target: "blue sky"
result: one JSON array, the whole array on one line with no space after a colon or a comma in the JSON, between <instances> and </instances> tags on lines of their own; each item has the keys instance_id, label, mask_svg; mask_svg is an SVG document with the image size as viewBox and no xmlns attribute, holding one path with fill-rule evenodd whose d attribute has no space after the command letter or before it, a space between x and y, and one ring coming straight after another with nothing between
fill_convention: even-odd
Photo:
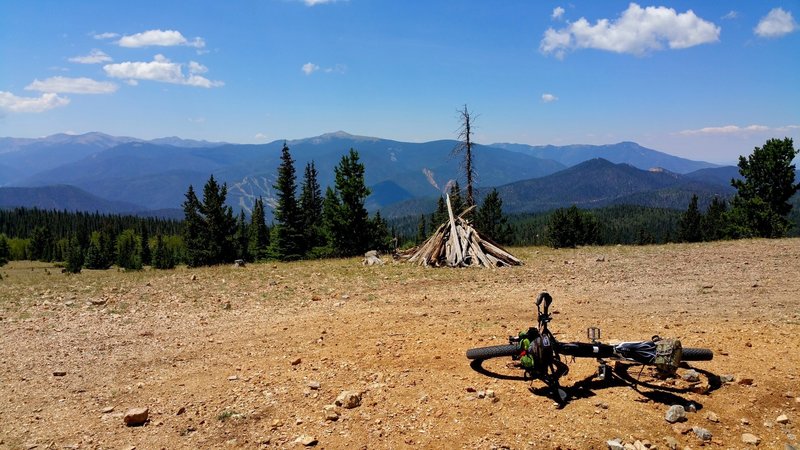
<instances>
[{"instance_id":1,"label":"blue sky","mask_svg":"<svg viewBox=\"0 0 800 450\"><path fill-rule=\"evenodd\" d=\"M309 137L336 130L411 142L456 138L458 108L465 104L477 115L476 141L483 143L512 142L537 145L600 144L630 141L683 157L730 163L770 137L792 137L800 145L800 1L655 2L427 1L351 0L156 1L0 1L0 136L37 137L63 132L78 133L94 131L145 138L168 136L245 143Z\"/></svg>"}]
</instances>

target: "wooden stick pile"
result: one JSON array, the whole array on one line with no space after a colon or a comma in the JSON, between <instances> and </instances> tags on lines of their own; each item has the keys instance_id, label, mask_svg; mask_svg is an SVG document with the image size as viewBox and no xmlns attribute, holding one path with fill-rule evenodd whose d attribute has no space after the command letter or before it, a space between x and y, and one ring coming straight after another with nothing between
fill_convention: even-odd
<instances>
[{"instance_id":1,"label":"wooden stick pile","mask_svg":"<svg viewBox=\"0 0 800 450\"><path fill-rule=\"evenodd\" d=\"M416 263L424 266L443 267L459 267L478 266L491 268L518 265L523 265L521 261L487 238L482 238L463 216L472 209L469 209L457 217L454 216L448 195L446 199L449 216L449 222L440 225L434 234L424 243L412 251L409 262Z\"/></svg>"}]
</instances>

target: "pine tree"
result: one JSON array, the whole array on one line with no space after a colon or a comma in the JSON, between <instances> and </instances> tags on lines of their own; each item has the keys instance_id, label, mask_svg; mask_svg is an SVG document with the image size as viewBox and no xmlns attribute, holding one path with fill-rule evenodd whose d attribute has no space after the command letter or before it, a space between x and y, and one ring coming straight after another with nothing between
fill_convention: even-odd
<instances>
[{"instance_id":1,"label":"pine tree","mask_svg":"<svg viewBox=\"0 0 800 450\"><path fill-rule=\"evenodd\" d=\"M502 212L502 199L495 188L486 197L476 214L475 221L475 226L480 233L502 244L509 244L512 238L512 231L507 219Z\"/></svg>"},{"instance_id":2,"label":"pine tree","mask_svg":"<svg viewBox=\"0 0 800 450\"><path fill-rule=\"evenodd\" d=\"M104 255L100 242L101 232L93 232L90 238L84 262L86 268L96 270L105 269L109 268L108 260Z\"/></svg>"},{"instance_id":3,"label":"pine tree","mask_svg":"<svg viewBox=\"0 0 800 450\"><path fill-rule=\"evenodd\" d=\"M84 253L76 236L73 236L69 241L65 257L65 268L68 273L76 274L81 272L84 264Z\"/></svg>"},{"instance_id":4,"label":"pine tree","mask_svg":"<svg viewBox=\"0 0 800 450\"><path fill-rule=\"evenodd\" d=\"M322 219L323 199L320 186L317 180L317 172L313 161L306 165L300 198L301 228L304 236L303 245L303 253L307 253L312 249L324 245L324 236L322 230L323 217Z\"/></svg>"},{"instance_id":5,"label":"pine tree","mask_svg":"<svg viewBox=\"0 0 800 450\"><path fill-rule=\"evenodd\" d=\"M0 234L0 267L8 263L11 257L10 247L7 239L4 234Z\"/></svg>"},{"instance_id":6,"label":"pine tree","mask_svg":"<svg viewBox=\"0 0 800 450\"><path fill-rule=\"evenodd\" d=\"M140 243L141 247L140 256L142 265L151 265L152 254L149 244L149 235L148 230L146 225L141 226Z\"/></svg>"},{"instance_id":7,"label":"pine tree","mask_svg":"<svg viewBox=\"0 0 800 450\"><path fill-rule=\"evenodd\" d=\"M365 184L364 171L364 165L359 162L359 154L351 148L349 154L343 156L339 164L335 169L335 190L329 198L327 194L328 208L323 210L327 215L326 220L331 238L334 253L339 256L350 256L362 254L367 250L370 238L368 214L364 206L366 198L370 192Z\"/></svg>"},{"instance_id":8,"label":"pine tree","mask_svg":"<svg viewBox=\"0 0 800 450\"><path fill-rule=\"evenodd\" d=\"M796 181L793 160L798 154L798 150L794 150L792 138L780 139L769 139L763 147L756 147L749 157L740 156L738 165L742 180L732 180L732 186L738 190L732 202L731 216L735 226L735 232L738 236L747 237L753 236L771 238L784 236L791 225L787 219L793 205L787 202L798 190L800 186Z\"/></svg>"},{"instance_id":9,"label":"pine tree","mask_svg":"<svg viewBox=\"0 0 800 450\"><path fill-rule=\"evenodd\" d=\"M422 244L427 238L427 232L425 214L421 214L418 222L417 233L415 240L415 244L418 245Z\"/></svg>"},{"instance_id":10,"label":"pine tree","mask_svg":"<svg viewBox=\"0 0 800 450\"><path fill-rule=\"evenodd\" d=\"M186 199L183 204L184 214L184 218L183 237L186 248L186 262L189 267L196 267L208 264L209 259L208 254L208 237L203 218L200 212L200 203L191 185L185 195Z\"/></svg>"},{"instance_id":11,"label":"pine tree","mask_svg":"<svg viewBox=\"0 0 800 450\"><path fill-rule=\"evenodd\" d=\"M702 215L699 210L698 205L698 198L696 194L692 196L692 197L687 210L682 216L679 226L679 239L683 242L698 242L702 240L702 229L701 227Z\"/></svg>"},{"instance_id":12,"label":"pine tree","mask_svg":"<svg viewBox=\"0 0 800 450\"><path fill-rule=\"evenodd\" d=\"M281 156L281 163L278 168L278 173L276 184L272 187L276 190L277 204L274 213L276 223L273 235L275 239L272 243L273 252L276 258L283 260L296 260L302 257L302 236L300 217L296 196L296 180L294 164L288 146L284 143Z\"/></svg>"},{"instance_id":13,"label":"pine tree","mask_svg":"<svg viewBox=\"0 0 800 450\"><path fill-rule=\"evenodd\" d=\"M367 247L372 250L377 250L381 252L387 252L392 249L392 243L393 237L389 230L388 223L381 216L379 210L369 222L370 232L370 239Z\"/></svg>"},{"instance_id":14,"label":"pine tree","mask_svg":"<svg viewBox=\"0 0 800 450\"><path fill-rule=\"evenodd\" d=\"M153 267L157 269L173 269L175 266L175 262L171 252L167 249L161 234L158 234L156 238L156 247L153 256Z\"/></svg>"},{"instance_id":15,"label":"pine tree","mask_svg":"<svg viewBox=\"0 0 800 450\"><path fill-rule=\"evenodd\" d=\"M244 211L242 210L239 215L236 227L236 232L234 237L235 247L235 253L236 259L241 259L247 261L252 261L249 251L249 232L245 217Z\"/></svg>"},{"instance_id":16,"label":"pine tree","mask_svg":"<svg viewBox=\"0 0 800 450\"><path fill-rule=\"evenodd\" d=\"M266 258L269 244L269 231L265 222L265 215L263 199L260 197L255 200L249 228L249 235L248 252L253 260L261 260Z\"/></svg>"},{"instance_id":17,"label":"pine tree","mask_svg":"<svg viewBox=\"0 0 800 450\"><path fill-rule=\"evenodd\" d=\"M204 188L203 202L200 206L200 211L203 217L207 235L206 248L209 256L206 264L211 265L234 262L235 256L234 236L236 224L231 207L225 205L227 194L227 184L219 186L212 174Z\"/></svg>"},{"instance_id":18,"label":"pine tree","mask_svg":"<svg viewBox=\"0 0 800 450\"><path fill-rule=\"evenodd\" d=\"M429 230L429 234L434 233L439 226L445 222L449 221L449 215L447 210L445 198L442 196L440 196L437 202L437 208L435 212L431 216L431 226Z\"/></svg>"},{"instance_id":19,"label":"pine tree","mask_svg":"<svg viewBox=\"0 0 800 450\"><path fill-rule=\"evenodd\" d=\"M42 226L40 225L35 228L32 234L31 240L29 244L29 255L31 260L35 260L48 262L53 260L53 254L54 240L50 228L46 225Z\"/></svg>"},{"instance_id":20,"label":"pine tree","mask_svg":"<svg viewBox=\"0 0 800 450\"><path fill-rule=\"evenodd\" d=\"M725 200L715 196L712 200L707 209L706 213L702 218L702 225L703 239L706 241L714 241L724 239L728 234L728 230L727 204Z\"/></svg>"},{"instance_id":21,"label":"pine tree","mask_svg":"<svg viewBox=\"0 0 800 450\"><path fill-rule=\"evenodd\" d=\"M137 242L136 233L131 229L126 229L117 237L117 263L118 267L128 270L137 270L142 268L141 258L139 252L139 243Z\"/></svg>"}]
</instances>

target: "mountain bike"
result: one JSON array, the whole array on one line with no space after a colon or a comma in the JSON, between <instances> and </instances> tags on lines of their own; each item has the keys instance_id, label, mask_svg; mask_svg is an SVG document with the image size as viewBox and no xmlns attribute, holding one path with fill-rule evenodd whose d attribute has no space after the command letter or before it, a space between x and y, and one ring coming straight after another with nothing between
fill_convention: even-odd
<instances>
[{"instance_id":1,"label":"mountain bike","mask_svg":"<svg viewBox=\"0 0 800 450\"><path fill-rule=\"evenodd\" d=\"M568 373L569 368L561 357L569 356L576 358L595 358L598 362L596 377L600 380L611 380L612 372L607 360L621 361L644 366L655 366L659 373L666 376L674 374L683 361L712 361L713 353L710 349L700 348L683 348L680 341L676 339L664 339L654 335L650 340L623 342L616 344L605 344L600 342L600 328L593 327L587 328L587 337L592 342L559 342L549 329L548 325L552 318L549 309L553 299L549 293L541 291L536 300L538 325L509 338L509 344L469 349L466 353L467 358L479 362L491 358L511 356L515 366L524 370L524 379L541 380L548 386L555 400L560 403L565 403L567 395L560 385L560 378Z\"/></svg>"}]
</instances>

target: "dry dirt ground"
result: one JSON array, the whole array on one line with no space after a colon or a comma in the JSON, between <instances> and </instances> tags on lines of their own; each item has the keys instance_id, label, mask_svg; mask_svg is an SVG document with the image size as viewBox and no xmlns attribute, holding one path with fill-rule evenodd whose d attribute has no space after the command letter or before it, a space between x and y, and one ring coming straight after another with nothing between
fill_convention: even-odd
<instances>
[{"instance_id":1,"label":"dry dirt ground","mask_svg":"<svg viewBox=\"0 0 800 450\"><path fill-rule=\"evenodd\" d=\"M526 266L508 269L428 269L398 263L366 268L354 259L125 273L111 270L68 276L46 265L16 262L0 268L0 449L102 449L287 448L303 435L315 438L317 448L607 448L606 441L615 438L632 445L637 439L652 447L668 449L667 437L678 441L679 447L748 448L741 436L748 432L760 438L760 448L783 449L786 444L797 445L800 423L800 239L634 247L588 247L575 250L511 248ZM604 340L640 340L655 334L682 339L684 346L711 348L715 360L694 364L712 391L698 395L682 379L662 382L635 367L625 373L641 383L637 389L620 382L609 387L587 380L597 367L591 358L571 362L565 385L583 385L564 409L542 394L542 383L524 381L501 360L489 360L482 366L495 377L474 370L463 354L467 348L500 344L535 321L533 299L543 289L554 295L554 330L560 340L584 340L587 326L600 326ZM362 393L361 405L352 409L337 408L338 421L325 420L325 409L344 389ZM133 407L149 407L150 419L143 427L125 427L122 415ZM684 424L675 427L664 420L671 404L697 407ZM714 437L705 443L689 430L695 425L709 430ZM715 377L733 374L735 381L716 386ZM484 390L494 390L496 400L476 397Z\"/></svg>"}]
</instances>

